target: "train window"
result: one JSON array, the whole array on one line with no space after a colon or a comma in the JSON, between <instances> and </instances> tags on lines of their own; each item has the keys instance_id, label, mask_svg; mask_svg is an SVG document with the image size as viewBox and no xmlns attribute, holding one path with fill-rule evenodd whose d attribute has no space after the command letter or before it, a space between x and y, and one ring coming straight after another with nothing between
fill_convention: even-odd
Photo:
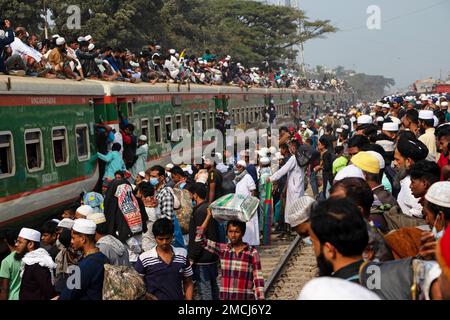
<instances>
[{"instance_id":1,"label":"train window","mask_svg":"<svg viewBox=\"0 0 450 320\"><path fill-rule=\"evenodd\" d=\"M149 127L149 120L147 119L141 119L141 134L147 137L148 140L149 135L148 137Z\"/></svg>"},{"instance_id":2,"label":"train window","mask_svg":"<svg viewBox=\"0 0 450 320\"><path fill-rule=\"evenodd\" d=\"M235 114L236 124L240 124L240 114L239 110L235 109Z\"/></svg>"},{"instance_id":3,"label":"train window","mask_svg":"<svg viewBox=\"0 0 450 320\"><path fill-rule=\"evenodd\" d=\"M204 133L208 128L207 125L207 114L208 113L204 112L202 114L202 129Z\"/></svg>"},{"instance_id":4,"label":"train window","mask_svg":"<svg viewBox=\"0 0 450 320\"><path fill-rule=\"evenodd\" d=\"M180 115L176 115L176 127L174 128L179 129L183 128L182 127L182 116Z\"/></svg>"},{"instance_id":5,"label":"train window","mask_svg":"<svg viewBox=\"0 0 450 320\"><path fill-rule=\"evenodd\" d=\"M127 101L127 107L128 117L133 117L134 115L134 106L133 102L129 101L128 103Z\"/></svg>"},{"instance_id":6,"label":"train window","mask_svg":"<svg viewBox=\"0 0 450 320\"><path fill-rule=\"evenodd\" d=\"M54 161L56 166L60 166L68 164L69 161L68 150L67 129L63 127L53 128L52 133L52 141L53 145Z\"/></svg>"},{"instance_id":7,"label":"train window","mask_svg":"<svg viewBox=\"0 0 450 320\"><path fill-rule=\"evenodd\" d=\"M214 112L210 112L209 115L210 113L210 119L209 117L210 123L210 128L214 128Z\"/></svg>"},{"instance_id":8,"label":"train window","mask_svg":"<svg viewBox=\"0 0 450 320\"><path fill-rule=\"evenodd\" d=\"M245 110L245 108L242 108L241 111L241 123L246 123Z\"/></svg>"},{"instance_id":9,"label":"train window","mask_svg":"<svg viewBox=\"0 0 450 320\"><path fill-rule=\"evenodd\" d=\"M12 176L15 174L15 161L14 157L13 138L11 132L0 132L0 179Z\"/></svg>"},{"instance_id":10,"label":"train window","mask_svg":"<svg viewBox=\"0 0 450 320\"><path fill-rule=\"evenodd\" d=\"M185 117L185 128L190 132L188 133L193 133L191 132L192 130L192 125L191 118L191 114L186 114Z\"/></svg>"},{"instance_id":11,"label":"train window","mask_svg":"<svg viewBox=\"0 0 450 320\"><path fill-rule=\"evenodd\" d=\"M27 167L30 172L38 171L43 169L44 165L43 149L42 138L42 133L40 129L34 129L30 130L25 130L25 139L26 155Z\"/></svg>"},{"instance_id":12,"label":"train window","mask_svg":"<svg viewBox=\"0 0 450 320\"><path fill-rule=\"evenodd\" d=\"M77 155L79 161L85 161L89 159L90 154L89 141L88 126L86 125L80 125L76 127L75 131L76 135L76 139Z\"/></svg>"},{"instance_id":13,"label":"train window","mask_svg":"<svg viewBox=\"0 0 450 320\"><path fill-rule=\"evenodd\" d=\"M159 118L155 118L154 121L154 131L155 141L156 143L160 143L162 142L161 137L161 119Z\"/></svg>"},{"instance_id":14,"label":"train window","mask_svg":"<svg viewBox=\"0 0 450 320\"><path fill-rule=\"evenodd\" d=\"M172 118L171 116L167 116L165 120L166 139L169 143L171 141L172 129Z\"/></svg>"}]
</instances>

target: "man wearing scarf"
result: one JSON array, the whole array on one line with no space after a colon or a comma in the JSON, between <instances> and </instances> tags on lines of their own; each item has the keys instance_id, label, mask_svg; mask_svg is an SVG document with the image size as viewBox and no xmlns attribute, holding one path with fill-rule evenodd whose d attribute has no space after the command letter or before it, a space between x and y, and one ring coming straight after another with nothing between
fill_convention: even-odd
<instances>
[{"instance_id":1,"label":"man wearing scarf","mask_svg":"<svg viewBox=\"0 0 450 320\"><path fill-rule=\"evenodd\" d=\"M19 300L49 300L55 297L56 293L54 289L53 271L56 267L56 265L46 250L40 247L41 233L33 229L23 228L19 234L16 245L16 259L21 260L22 262L22 281L19 296Z\"/></svg>"}]
</instances>

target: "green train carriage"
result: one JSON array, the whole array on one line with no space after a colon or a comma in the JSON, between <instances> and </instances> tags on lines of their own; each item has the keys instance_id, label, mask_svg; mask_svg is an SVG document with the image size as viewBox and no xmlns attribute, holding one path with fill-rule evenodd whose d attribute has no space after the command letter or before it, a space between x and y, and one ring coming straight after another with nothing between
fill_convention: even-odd
<instances>
[{"instance_id":1,"label":"green train carriage","mask_svg":"<svg viewBox=\"0 0 450 320\"><path fill-rule=\"evenodd\" d=\"M201 121L202 132L215 127L215 115L217 110L229 111L237 124L249 124L255 127L261 127L264 108L272 98L277 108L278 117L289 119L292 102L296 99L311 95L311 103L320 92L299 91L284 89L243 88L222 86L185 86L158 84L153 86L148 84L131 84L116 82L87 81L81 82L0 76L0 104L2 112L0 129L0 229L14 224L31 222L37 225L50 215L60 212L63 207L76 199L82 191L92 190L100 178L97 164L94 127L96 123L105 123L119 129L118 110L136 127L136 135L145 134L149 140L149 165L158 163L165 164L170 160L171 143L171 133L174 129L185 128L191 132L195 121Z\"/></svg>"}]
</instances>

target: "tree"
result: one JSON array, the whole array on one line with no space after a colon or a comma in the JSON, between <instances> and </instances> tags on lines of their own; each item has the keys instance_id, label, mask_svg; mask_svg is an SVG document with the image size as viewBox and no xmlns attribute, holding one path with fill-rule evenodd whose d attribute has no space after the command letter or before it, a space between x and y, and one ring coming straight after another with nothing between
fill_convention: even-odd
<instances>
[{"instance_id":1,"label":"tree","mask_svg":"<svg viewBox=\"0 0 450 320\"><path fill-rule=\"evenodd\" d=\"M26 27L28 32L31 33L41 34L42 30L39 28L43 26L44 18L40 16L44 14L43 0L28 0L24 1L16 0L0 0L0 11L1 19L9 19L12 23L14 27L21 26Z\"/></svg>"},{"instance_id":2,"label":"tree","mask_svg":"<svg viewBox=\"0 0 450 320\"><path fill-rule=\"evenodd\" d=\"M376 100L385 95L385 90L390 87L395 85L395 80L391 78L386 78L380 75L369 75L362 73L357 73L356 75L350 76L344 78L353 88L356 92L359 98L363 100L370 101Z\"/></svg>"},{"instance_id":3,"label":"tree","mask_svg":"<svg viewBox=\"0 0 450 320\"><path fill-rule=\"evenodd\" d=\"M53 14L56 25L54 32L75 39L81 35L91 34L97 42L104 46L121 47L127 48L131 50L139 50L152 39L157 36L161 36L156 31L161 22L157 13L161 8L163 1L149 0L132 0L128 1L112 0L76 0L70 1L70 5L77 5L81 10L81 29L70 30L67 25L68 13L67 15L68 2L64 0L55 0L51 2L50 8Z\"/></svg>"}]
</instances>

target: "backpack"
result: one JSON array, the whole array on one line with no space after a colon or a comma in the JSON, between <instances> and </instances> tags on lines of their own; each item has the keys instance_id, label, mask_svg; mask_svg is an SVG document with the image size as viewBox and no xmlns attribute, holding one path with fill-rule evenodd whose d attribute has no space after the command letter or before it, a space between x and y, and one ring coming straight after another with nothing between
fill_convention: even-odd
<instances>
[{"instance_id":1,"label":"backpack","mask_svg":"<svg viewBox=\"0 0 450 320\"><path fill-rule=\"evenodd\" d=\"M223 194L221 195L227 195L231 193L235 193L236 187L235 182L234 184L235 174L232 170L230 170L224 174L222 178L222 188Z\"/></svg>"},{"instance_id":2,"label":"backpack","mask_svg":"<svg viewBox=\"0 0 450 320\"><path fill-rule=\"evenodd\" d=\"M174 208L176 215L180 225L181 230L183 234L189 234L189 225L193 210L192 201L189 191L176 188L172 190L174 195L178 200L180 204L179 208Z\"/></svg>"},{"instance_id":3,"label":"backpack","mask_svg":"<svg viewBox=\"0 0 450 320\"><path fill-rule=\"evenodd\" d=\"M313 150L312 150L311 146L303 144L301 144L298 148L295 154L296 160L297 160L297 164L302 168L306 167L310 162L312 157Z\"/></svg>"},{"instance_id":4,"label":"backpack","mask_svg":"<svg viewBox=\"0 0 450 320\"><path fill-rule=\"evenodd\" d=\"M102 298L104 300L142 300L146 298L146 286L143 278L135 269L125 266L120 266L105 264L104 267L104 276Z\"/></svg>"}]
</instances>

